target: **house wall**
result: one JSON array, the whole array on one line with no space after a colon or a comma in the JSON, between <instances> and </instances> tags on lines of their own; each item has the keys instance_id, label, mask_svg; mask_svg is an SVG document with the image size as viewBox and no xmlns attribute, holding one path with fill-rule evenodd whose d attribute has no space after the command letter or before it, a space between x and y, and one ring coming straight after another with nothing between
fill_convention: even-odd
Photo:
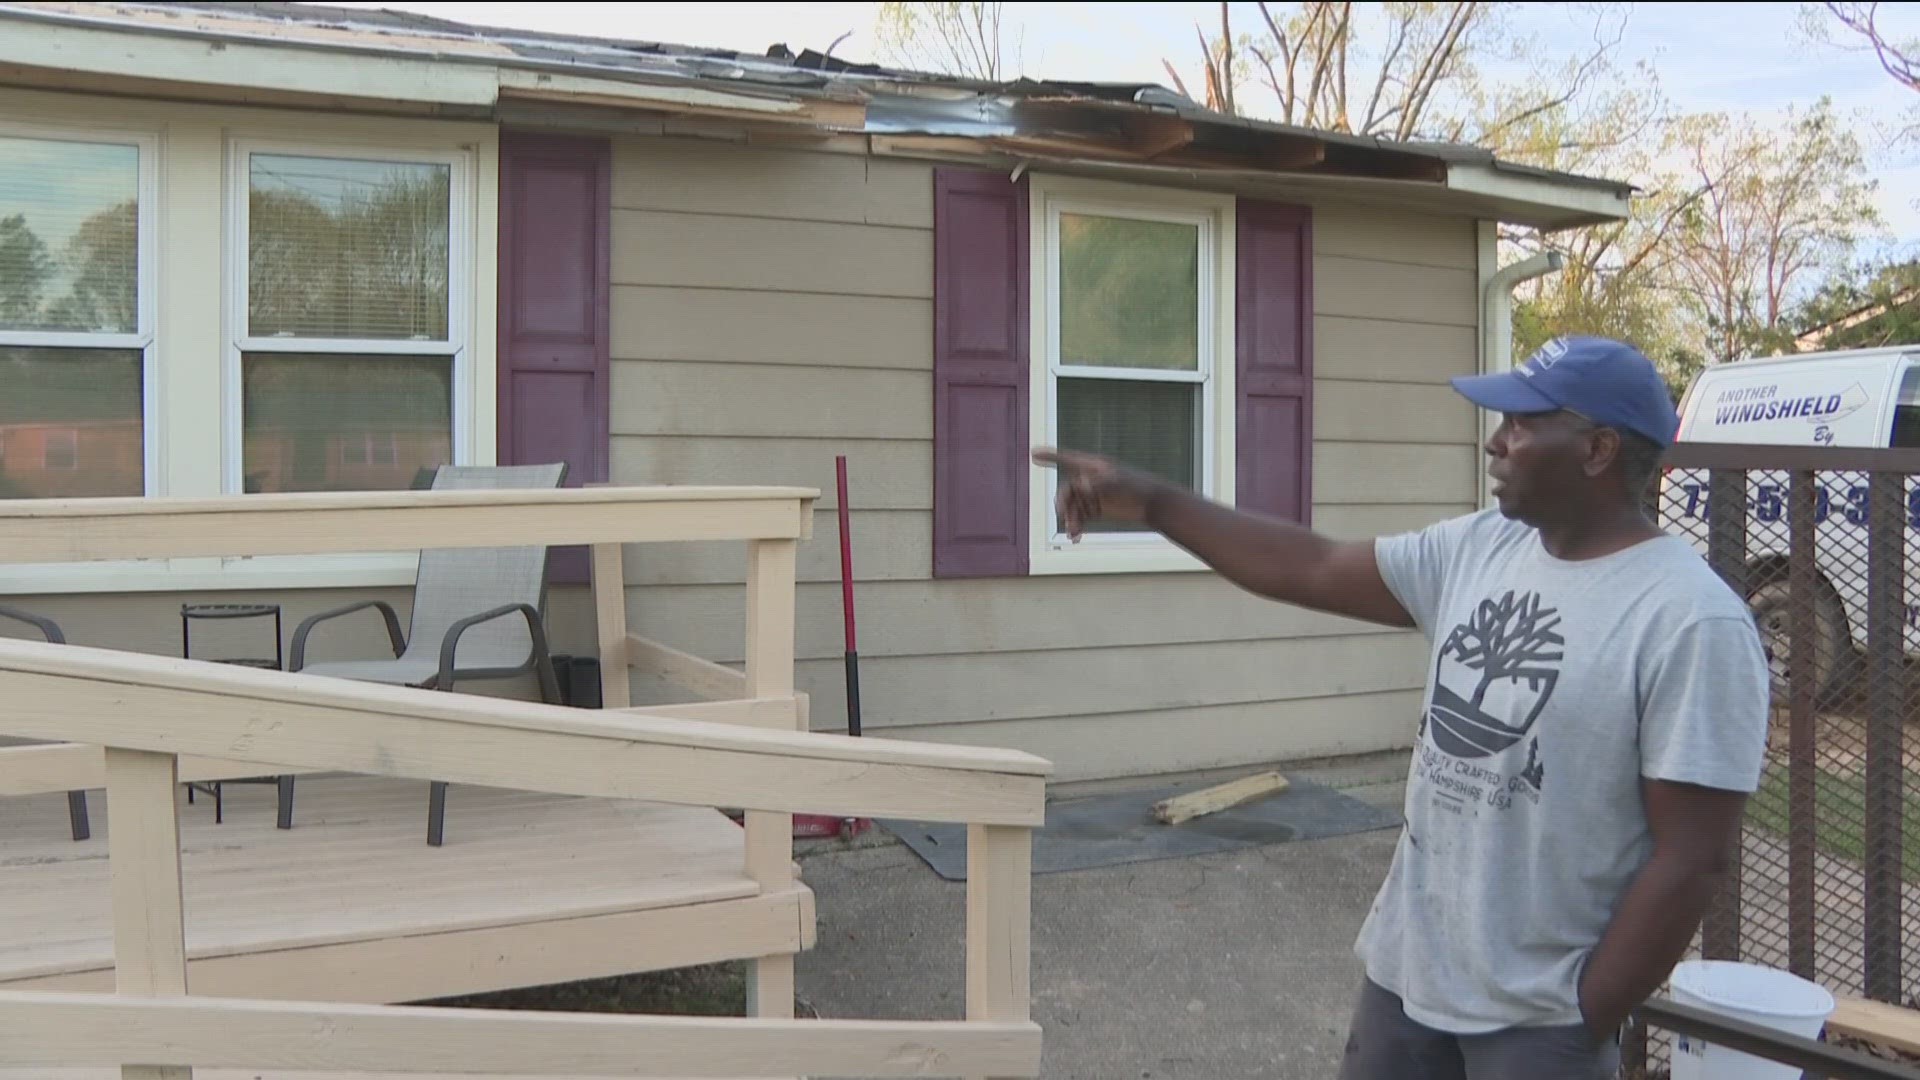
<instances>
[{"instance_id":1,"label":"house wall","mask_svg":"<svg viewBox=\"0 0 1920 1080\"><path fill-rule=\"evenodd\" d=\"M616 483L796 483L823 491L814 538L801 546L797 680L812 697L815 729L845 726L834 455L848 456L864 727L872 734L1017 747L1054 759L1065 778L1121 775L1380 749L1411 743L1425 657L1421 638L1259 601L1204 573L1131 574L953 581L932 579L932 177L927 163L686 139L627 136L615 142L612 224L612 480ZM1315 205L1315 526L1341 537L1361 537L1414 526L1473 509L1479 466L1477 418L1444 380L1477 370L1476 233L1473 221L1326 204ZM629 622L636 632L726 663L742 660L744 549L740 544L630 548ZM565 636L586 619L579 596L561 598L556 629ZM664 689L636 684L636 700L673 700Z\"/></svg>"},{"instance_id":2,"label":"house wall","mask_svg":"<svg viewBox=\"0 0 1920 1080\"><path fill-rule=\"evenodd\" d=\"M1419 637L1260 602L1205 574L1191 572L932 580L932 168L927 163L688 138L625 136L615 140L612 225L612 481L616 483L798 483L823 491L814 538L801 546L797 680L812 697L815 729L845 725L834 455L849 457L864 722L873 734L1018 747L1054 759L1063 778L1121 775L1380 749L1410 743L1425 651ZM1473 221L1323 203L1314 205L1315 526L1352 538L1415 526L1473 508L1479 464L1477 420L1444 379L1476 370L1477 248ZM182 602L282 602L286 635L306 614L380 595L408 614L404 588L308 588L327 574L240 590L177 591L138 580L92 583L89 591L7 590L0 600L55 617L73 642L178 656ZM635 631L726 664L743 659L745 550L742 544L642 545L628 549L629 621ZM231 129L302 130L330 139L405 135L423 121L353 121L252 109L118 102L116 121L159 128L172 187L219 178L221 137ZM163 250L187 252L163 280L167 333L187 335L169 354L218 350L218 289L179 289L217 268L218 199L179 199L160 223ZM195 656L270 655L266 622L196 623ZM384 644L376 615L364 611L316 636L314 658L376 657ZM583 589L559 588L551 601L555 651L587 649L593 623ZM492 132L479 126L426 125L481 147L480 257L492 258ZM6 104L95 119L109 104L76 96L6 93ZM481 305L474 342L491 368L491 308ZM169 393L214 385L198 369L167 377ZM532 682L471 684L473 691L530 696ZM675 700L672 691L640 682L636 701ZM178 476L182 487L207 484L198 472Z\"/></svg>"}]
</instances>

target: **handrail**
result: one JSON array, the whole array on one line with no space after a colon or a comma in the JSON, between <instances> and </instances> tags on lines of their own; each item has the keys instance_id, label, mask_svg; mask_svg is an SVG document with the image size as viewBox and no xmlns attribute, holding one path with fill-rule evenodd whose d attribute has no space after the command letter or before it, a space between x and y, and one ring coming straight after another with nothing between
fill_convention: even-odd
<instances>
[{"instance_id":1,"label":"handrail","mask_svg":"<svg viewBox=\"0 0 1920 1080\"><path fill-rule=\"evenodd\" d=\"M1835 1080L1920 1080L1920 1069L1760 1025L1728 1015L1680 1003L1668 997L1654 997L1635 1010L1636 1019L1649 1026L1714 1042L1731 1049L1808 1071L1812 1075Z\"/></svg>"},{"instance_id":2,"label":"handrail","mask_svg":"<svg viewBox=\"0 0 1920 1080\"><path fill-rule=\"evenodd\" d=\"M1920 449L1884 447L1874 448L1690 442L1680 442L1671 447L1664 456L1663 466L1674 469L1728 469L1893 472L1920 473Z\"/></svg>"},{"instance_id":3,"label":"handrail","mask_svg":"<svg viewBox=\"0 0 1920 1080\"><path fill-rule=\"evenodd\" d=\"M0 640L0 734L314 770L330 770L571 794L762 810L1007 825L1040 825L1044 819L1046 761L1015 751L760 729L651 715L606 715L554 705L414 689L23 640Z\"/></svg>"},{"instance_id":4,"label":"handrail","mask_svg":"<svg viewBox=\"0 0 1920 1080\"><path fill-rule=\"evenodd\" d=\"M431 547L592 544L714 540L803 539L810 536L815 489L774 487L593 487L589 488L263 494L209 498L131 498L0 500L0 563L290 555L407 550Z\"/></svg>"},{"instance_id":5,"label":"handrail","mask_svg":"<svg viewBox=\"0 0 1920 1080\"><path fill-rule=\"evenodd\" d=\"M1041 1056L1041 1029L1030 1021L743 1020L738 1018L618 1015L281 1002L192 997L146 999L70 993L0 992L0 1067L124 1066L129 1065L369 1072L654 1077L812 1076L909 1077L951 1074L960 1062L976 1075L1037 1077Z\"/></svg>"}]
</instances>

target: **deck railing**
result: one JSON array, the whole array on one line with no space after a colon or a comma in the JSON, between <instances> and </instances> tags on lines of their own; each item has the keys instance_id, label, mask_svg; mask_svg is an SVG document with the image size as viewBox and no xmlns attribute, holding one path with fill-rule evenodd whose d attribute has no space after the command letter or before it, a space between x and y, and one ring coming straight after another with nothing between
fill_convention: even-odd
<instances>
[{"instance_id":1,"label":"deck railing","mask_svg":"<svg viewBox=\"0 0 1920 1080\"><path fill-rule=\"evenodd\" d=\"M243 496L239 498L52 500L0 504L0 561L42 562L405 550L425 546L592 545L603 711L371 684L66 645L0 641L0 734L55 743L0 751L0 793L65 790L103 782L107 788L116 994L0 993L0 1066L123 1065L125 1076L180 1078L196 1066L365 1071L661 1076L1038 1076L1041 1032L1029 1019L1031 829L1043 823L1047 762L1019 752L805 733L805 698L793 691L795 546L809 534L814 492L795 488L598 488L569 490ZM749 1018L591 1017L188 997L176 784L186 780L290 771L330 771L745 810L747 872L766 892L793 888L792 813L967 823L966 1020L937 1022L793 1021L793 955L759 957L749 984ZM621 553L626 542L747 540L746 665L739 671L627 635ZM627 708L630 665L638 659L716 702Z\"/></svg>"}]
</instances>

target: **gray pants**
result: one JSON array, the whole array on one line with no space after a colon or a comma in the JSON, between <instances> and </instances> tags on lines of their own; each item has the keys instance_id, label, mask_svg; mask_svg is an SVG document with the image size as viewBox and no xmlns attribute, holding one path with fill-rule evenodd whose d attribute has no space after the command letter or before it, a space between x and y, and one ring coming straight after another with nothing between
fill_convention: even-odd
<instances>
[{"instance_id":1,"label":"gray pants","mask_svg":"<svg viewBox=\"0 0 1920 1080\"><path fill-rule=\"evenodd\" d=\"M1367 979L1356 1004L1339 1080L1613 1080L1619 1071L1620 1055L1617 1039L1597 1043L1585 1025L1514 1028L1485 1034L1461 1036L1428 1028L1408 1018L1398 997Z\"/></svg>"}]
</instances>

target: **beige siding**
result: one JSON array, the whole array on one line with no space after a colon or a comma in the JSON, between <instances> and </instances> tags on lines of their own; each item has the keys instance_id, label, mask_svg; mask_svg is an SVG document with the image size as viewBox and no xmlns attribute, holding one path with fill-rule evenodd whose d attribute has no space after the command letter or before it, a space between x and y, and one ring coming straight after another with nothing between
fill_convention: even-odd
<instances>
[{"instance_id":1,"label":"beige siding","mask_svg":"<svg viewBox=\"0 0 1920 1080\"><path fill-rule=\"evenodd\" d=\"M832 730L845 722L834 456L849 458L865 725L893 736L1017 746L1055 759L1068 779L1229 765L1404 746L1412 737L1426 650L1418 636L1264 602L1208 575L1176 573L932 581L931 168L922 164L674 139L630 138L615 155L613 470L616 482L800 483L823 491L815 537L801 548L797 679L813 697L815 727ZM1350 540L1399 531L1472 509L1481 461L1473 412L1445 383L1476 368L1476 245L1470 221L1325 205L1314 216L1315 527ZM742 660L743 545L676 545L629 549L630 619L636 631L730 665ZM576 594L558 601L555 632L563 637L591 624ZM641 681L638 700L675 700L674 690Z\"/></svg>"}]
</instances>

